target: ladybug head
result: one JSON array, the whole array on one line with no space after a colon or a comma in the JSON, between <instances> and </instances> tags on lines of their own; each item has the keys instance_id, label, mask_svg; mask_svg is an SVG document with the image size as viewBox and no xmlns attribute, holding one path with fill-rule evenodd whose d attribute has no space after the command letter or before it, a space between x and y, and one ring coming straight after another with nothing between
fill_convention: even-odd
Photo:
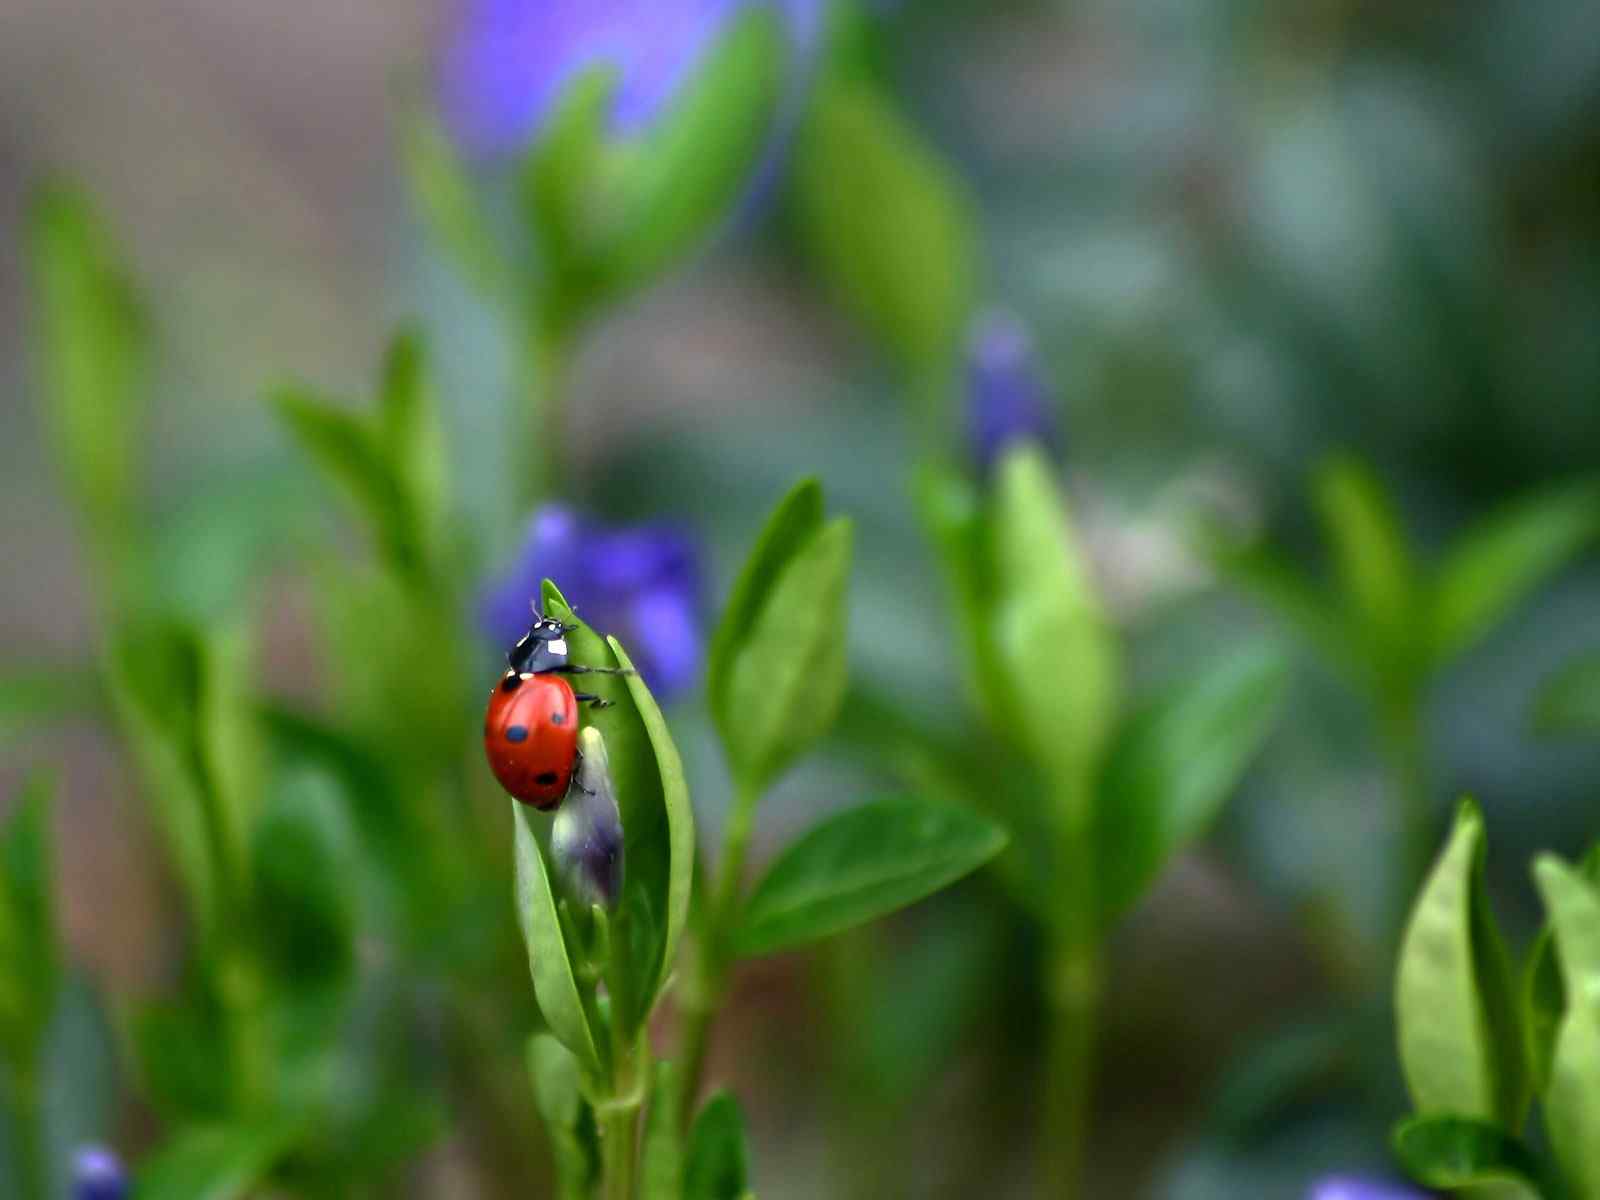
<instances>
[{"instance_id":1,"label":"ladybug head","mask_svg":"<svg viewBox=\"0 0 1600 1200\"><path fill-rule=\"evenodd\" d=\"M537 674L568 665L569 659L566 635L573 627L553 618L536 615L534 623L506 655L510 669L519 674Z\"/></svg>"}]
</instances>

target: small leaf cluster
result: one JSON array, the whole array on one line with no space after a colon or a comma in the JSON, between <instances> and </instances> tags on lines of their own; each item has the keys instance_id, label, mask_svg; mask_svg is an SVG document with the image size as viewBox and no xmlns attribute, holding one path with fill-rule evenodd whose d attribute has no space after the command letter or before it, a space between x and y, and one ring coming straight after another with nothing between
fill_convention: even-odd
<instances>
[{"instance_id":1,"label":"small leaf cluster","mask_svg":"<svg viewBox=\"0 0 1600 1200\"><path fill-rule=\"evenodd\" d=\"M1412 1177L1429 1186L1454 1189L1497 1185L1512 1194L1579 1200L1600 1196L1600 1019L1592 1007L1600 976L1600 846L1575 868L1551 854L1538 857L1533 872L1549 918L1518 970L1514 967L1489 906L1483 880L1487 836L1477 805L1464 801L1451 833L1414 903L1398 961L1395 996L1400 1059L1416 1112L1394 1130L1395 1152ZM1537 1099L1551 1154L1539 1155L1522 1138L1531 1103Z\"/></svg>"}]
</instances>

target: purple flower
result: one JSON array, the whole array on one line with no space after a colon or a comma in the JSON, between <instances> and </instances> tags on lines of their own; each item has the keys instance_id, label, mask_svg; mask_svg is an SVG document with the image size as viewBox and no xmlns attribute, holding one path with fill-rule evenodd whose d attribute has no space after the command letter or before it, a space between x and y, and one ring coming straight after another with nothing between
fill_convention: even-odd
<instances>
[{"instance_id":1,"label":"purple flower","mask_svg":"<svg viewBox=\"0 0 1600 1200\"><path fill-rule=\"evenodd\" d=\"M449 127L469 150L484 157L516 153L533 139L549 111L573 77L590 66L607 63L618 71L611 126L619 136L635 135L648 127L687 79L734 15L749 4L765 3L779 8L785 16L796 57L807 58L818 37L822 15L821 0L455 0L455 12L440 64L441 104Z\"/></svg>"},{"instance_id":2,"label":"purple flower","mask_svg":"<svg viewBox=\"0 0 1600 1200\"><path fill-rule=\"evenodd\" d=\"M128 1180L122 1164L114 1152L102 1146L89 1145L79 1148L74 1157L72 1180L72 1195L75 1200L121 1200L128 1195Z\"/></svg>"},{"instance_id":3,"label":"purple flower","mask_svg":"<svg viewBox=\"0 0 1600 1200\"><path fill-rule=\"evenodd\" d=\"M980 474L988 476L1008 446L1025 439L1037 441L1058 457L1061 449L1058 428L1030 334L1017 318L1006 312L992 311L977 318L968 344L967 371L967 430L969 450Z\"/></svg>"},{"instance_id":4,"label":"purple flower","mask_svg":"<svg viewBox=\"0 0 1600 1200\"><path fill-rule=\"evenodd\" d=\"M510 568L487 591L480 610L484 629L497 644L509 646L526 631L543 579L552 579L585 622L601 633L617 635L657 698L664 701L691 688L699 680L704 654L701 557L695 540L683 529L665 522L612 528L585 519L566 507L551 504L536 512Z\"/></svg>"},{"instance_id":5,"label":"purple flower","mask_svg":"<svg viewBox=\"0 0 1600 1200\"><path fill-rule=\"evenodd\" d=\"M557 872L582 901L611 908L620 894L623 874L624 833L611 777L606 749L599 730L591 726L580 731L580 760L573 785L552 823L550 845Z\"/></svg>"},{"instance_id":6,"label":"purple flower","mask_svg":"<svg viewBox=\"0 0 1600 1200\"><path fill-rule=\"evenodd\" d=\"M1427 1194L1402 1185L1366 1177L1350 1176L1328 1176L1314 1182L1305 1200L1427 1200Z\"/></svg>"}]
</instances>

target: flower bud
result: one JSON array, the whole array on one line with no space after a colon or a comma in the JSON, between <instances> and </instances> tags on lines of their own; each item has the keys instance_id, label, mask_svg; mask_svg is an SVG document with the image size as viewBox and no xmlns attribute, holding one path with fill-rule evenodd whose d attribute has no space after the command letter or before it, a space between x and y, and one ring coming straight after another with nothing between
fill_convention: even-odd
<instances>
[{"instance_id":1,"label":"flower bud","mask_svg":"<svg viewBox=\"0 0 1600 1200\"><path fill-rule=\"evenodd\" d=\"M551 831L551 853L558 873L573 893L586 904L599 904L608 909L613 907L622 889L624 834L610 773L606 748L600 731L592 726L582 729L579 739L579 761L572 786L554 820Z\"/></svg>"},{"instance_id":2,"label":"flower bud","mask_svg":"<svg viewBox=\"0 0 1600 1200\"><path fill-rule=\"evenodd\" d=\"M967 430L969 451L980 475L987 477L1006 449L1020 440L1033 440L1044 446L1053 456L1060 456L1060 436L1030 334L1018 319L1009 313L994 311L977 319L967 348Z\"/></svg>"},{"instance_id":3,"label":"flower bud","mask_svg":"<svg viewBox=\"0 0 1600 1200\"><path fill-rule=\"evenodd\" d=\"M89 1145L79 1148L74 1157L72 1179L72 1200L124 1200L129 1191L128 1180L121 1162L114 1152L100 1145Z\"/></svg>"},{"instance_id":4,"label":"flower bud","mask_svg":"<svg viewBox=\"0 0 1600 1200\"><path fill-rule=\"evenodd\" d=\"M1327 1176L1315 1182L1306 1196L1306 1200L1427 1200L1426 1194L1409 1187L1367 1177L1349 1176Z\"/></svg>"}]
</instances>

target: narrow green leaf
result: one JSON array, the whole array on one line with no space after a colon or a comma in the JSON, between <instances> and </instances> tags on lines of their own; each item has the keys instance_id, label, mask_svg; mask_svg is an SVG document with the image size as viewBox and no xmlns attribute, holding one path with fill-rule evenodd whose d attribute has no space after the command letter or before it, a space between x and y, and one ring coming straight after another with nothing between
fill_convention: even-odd
<instances>
[{"instance_id":1,"label":"narrow green leaf","mask_svg":"<svg viewBox=\"0 0 1600 1200\"><path fill-rule=\"evenodd\" d=\"M627 1037L632 1038L648 1016L662 977L669 924L680 919L682 880L674 875L674 856L682 850L681 811L670 811L664 789L670 775L676 782L680 769L660 756L644 711L655 703L641 704L634 692L643 684L632 677L592 674L584 677L584 688L613 702L610 708L584 710L583 721L599 729L604 738L624 832L623 892L609 918L613 951L606 978L612 1013ZM599 632L581 623L550 580L543 587L542 612L576 625L567 638L573 663L614 669L621 663Z\"/></svg>"},{"instance_id":2,"label":"narrow green leaf","mask_svg":"<svg viewBox=\"0 0 1600 1200\"><path fill-rule=\"evenodd\" d=\"M949 170L908 125L886 97L868 81L832 76L820 81L795 145L794 200L802 238L817 272L837 299L887 345L914 378L942 375L956 359L971 307L974 280L972 223L965 196Z\"/></svg>"},{"instance_id":3,"label":"narrow green leaf","mask_svg":"<svg viewBox=\"0 0 1600 1200\"><path fill-rule=\"evenodd\" d=\"M535 996L553 1034L575 1055L585 1069L592 1071L598 1068L598 1056L589 1023L577 986L543 855L533 824L538 815L523 805L511 800L515 832L516 902L518 915L529 958Z\"/></svg>"},{"instance_id":4,"label":"narrow green leaf","mask_svg":"<svg viewBox=\"0 0 1600 1200\"><path fill-rule=\"evenodd\" d=\"M256 894L256 934L275 982L287 992L308 993L339 989L350 980L355 966L356 894L348 864L358 860L357 848L334 784L325 773L302 767L279 775L252 838Z\"/></svg>"},{"instance_id":5,"label":"narrow green leaf","mask_svg":"<svg viewBox=\"0 0 1600 1200\"><path fill-rule=\"evenodd\" d=\"M527 1064L538 1109L550 1139L561 1200L589 1200L601 1171L594 1113L582 1095L581 1070L577 1059L554 1037L539 1033L529 1038L526 1050Z\"/></svg>"},{"instance_id":6,"label":"narrow green leaf","mask_svg":"<svg viewBox=\"0 0 1600 1200\"><path fill-rule=\"evenodd\" d=\"M914 485L915 500L925 529L939 556L940 564L952 594L957 636L963 644L967 662L979 666L989 654L985 569L985 512L976 485L965 474L936 465L925 465L918 470ZM993 673L978 668L970 673L970 684L980 692L994 682ZM979 696L992 713L1005 710L1004 696Z\"/></svg>"},{"instance_id":7,"label":"narrow green leaf","mask_svg":"<svg viewBox=\"0 0 1600 1200\"><path fill-rule=\"evenodd\" d=\"M1410 1178L1428 1187L1448 1189L1499 1186L1494 1195L1503 1197L1524 1196L1539 1200L1539 1164L1530 1151L1517 1139L1490 1123L1452 1115L1425 1115L1408 1119L1397 1125L1392 1138L1395 1153Z\"/></svg>"},{"instance_id":8,"label":"narrow green leaf","mask_svg":"<svg viewBox=\"0 0 1600 1200\"><path fill-rule=\"evenodd\" d=\"M1522 980L1524 1022L1528 1045L1528 1057L1535 1093L1542 1094L1547 1088L1556 1038L1566 1006L1566 996L1559 951L1551 922L1547 920L1529 950ZM1600 844L1595 844L1584 857L1579 867L1580 874L1593 886L1600 887Z\"/></svg>"},{"instance_id":9,"label":"narrow green leaf","mask_svg":"<svg viewBox=\"0 0 1600 1200\"><path fill-rule=\"evenodd\" d=\"M1367 467L1351 458L1335 457L1321 465L1314 480L1314 497L1331 549L1339 585L1366 641L1370 659L1384 669L1408 669L1407 664L1425 651L1412 631L1424 598L1416 567L1391 499L1376 476Z\"/></svg>"},{"instance_id":10,"label":"narrow green leaf","mask_svg":"<svg viewBox=\"0 0 1600 1200\"><path fill-rule=\"evenodd\" d=\"M1336 668L1349 669L1351 631L1336 602L1302 570L1267 542L1230 543L1214 538L1201 540L1201 551L1222 577L1280 617Z\"/></svg>"},{"instance_id":11,"label":"narrow green leaf","mask_svg":"<svg viewBox=\"0 0 1600 1200\"><path fill-rule=\"evenodd\" d=\"M10 1071L35 1071L44 1033L54 1011L62 980L62 965L56 921L54 844L50 826L52 784L46 777L35 776L22 787L0 831L0 1053Z\"/></svg>"},{"instance_id":12,"label":"narrow green leaf","mask_svg":"<svg viewBox=\"0 0 1600 1200\"><path fill-rule=\"evenodd\" d=\"M1461 535L1439 567L1433 584L1432 651L1434 663L1441 666L1466 650L1539 586L1569 562L1600 533L1600 487L1587 483L1522 501L1493 516Z\"/></svg>"},{"instance_id":13,"label":"narrow green leaf","mask_svg":"<svg viewBox=\"0 0 1600 1200\"><path fill-rule=\"evenodd\" d=\"M655 995L663 990L672 971L678 944L687 920L691 897L696 848L694 816L680 755L658 706L641 677L635 673L625 677L626 684L643 722L653 750L660 777L662 799L668 827L669 870L666 903L667 920L661 956L661 967ZM617 663L630 672L635 670L624 649L613 636L605 639Z\"/></svg>"},{"instance_id":14,"label":"narrow green leaf","mask_svg":"<svg viewBox=\"0 0 1600 1200\"><path fill-rule=\"evenodd\" d=\"M1552 1146L1575 1193L1586 1199L1600 1195L1600 892L1578 872L1548 854L1535 861L1535 878L1554 927L1568 1003L1557 1034L1543 1105L1545 1122Z\"/></svg>"},{"instance_id":15,"label":"narrow green leaf","mask_svg":"<svg viewBox=\"0 0 1600 1200\"><path fill-rule=\"evenodd\" d=\"M299 1122L277 1122L262 1125L190 1127L145 1161L136 1174L134 1200L235 1200L254 1193L274 1166L293 1145L299 1133Z\"/></svg>"},{"instance_id":16,"label":"narrow green leaf","mask_svg":"<svg viewBox=\"0 0 1600 1200\"><path fill-rule=\"evenodd\" d=\"M1496 1123L1508 1130L1519 1128L1527 1100L1525 1049L1515 1004L1506 953L1488 908L1482 882L1485 842L1482 817L1473 803L1463 801L1451 837L1417 897L1402 944L1396 984L1396 1002L1401 1064L1416 1107L1424 1115L1447 1113Z\"/></svg>"},{"instance_id":17,"label":"narrow green leaf","mask_svg":"<svg viewBox=\"0 0 1600 1200\"><path fill-rule=\"evenodd\" d=\"M900 796L874 802L827 817L788 848L771 867L746 902L735 939L736 952L746 955L773 953L836 934L921 900L983 865L1006 845L1006 834L999 827L965 807Z\"/></svg>"},{"instance_id":18,"label":"narrow green leaf","mask_svg":"<svg viewBox=\"0 0 1600 1200\"><path fill-rule=\"evenodd\" d=\"M748 1186L749 1163L743 1118L737 1102L729 1092L719 1091L709 1098L696 1117L689 1135L683 1190L684 1200L741 1200Z\"/></svg>"},{"instance_id":19,"label":"narrow green leaf","mask_svg":"<svg viewBox=\"0 0 1600 1200\"><path fill-rule=\"evenodd\" d=\"M404 500L407 526L415 527L419 550L427 553L434 549L448 497L446 450L437 418L435 399L428 385L426 357L419 334L408 328L395 335L385 354L378 397L378 431L389 469Z\"/></svg>"},{"instance_id":20,"label":"narrow green leaf","mask_svg":"<svg viewBox=\"0 0 1600 1200\"><path fill-rule=\"evenodd\" d=\"M775 579L743 641L736 648L725 685L721 731L731 767L745 789L758 795L833 725L842 702L848 674L846 600L854 531L848 518L838 518L826 525L792 555Z\"/></svg>"},{"instance_id":21,"label":"narrow green leaf","mask_svg":"<svg viewBox=\"0 0 1600 1200\"><path fill-rule=\"evenodd\" d=\"M712 637L708 658L707 691L715 720L724 731L734 723L727 702L728 681L738 649L743 645L781 571L804 544L816 535L824 521L824 501L820 483L810 476L798 482L775 507L765 523L732 588L728 602Z\"/></svg>"},{"instance_id":22,"label":"narrow green leaf","mask_svg":"<svg viewBox=\"0 0 1600 1200\"><path fill-rule=\"evenodd\" d=\"M1044 766L1076 807L1058 816L1077 825L1090 819L1081 806L1112 731L1119 707L1119 671L1117 647L1069 521L1049 463L1037 446L1019 445L1002 458L990 506L992 663L977 663L977 670L996 670L997 685L990 690L1010 697L996 724L1013 735L1034 760Z\"/></svg>"},{"instance_id":23,"label":"narrow green leaf","mask_svg":"<svg viewBox=\"0 0 1600 1200\"><path fill-rule=\"evenodd\" d=\"M109 235L82 192L59 186L41 190L33 199L29 236L37 318L36 339L42 415L72 498L99 553L114 557L132 535L132 515L138 511L138 445L143 406L140 390L147 356L144 322Z\"/></svg>"},{"instance_id":24,"label":"narrow green leaf","mask_svg":"<svg viewBox=\"0 0 1600 1200\"><path fill-rule=\"evenodd\" d=\"M781 88L786 40L780 14L762 6L749 6L729 24L727 31L640 146L626 158L612 224L604 242L604 271L608 290L617 294L652 278L706 236L739 197L770 137Z\"/></svg>"},{"instance_id":25,"label":"narrow green leaf","mask_svg":"<svg viewBox=\"0 0 1600 1200\"><path fill-rule=\"evenodd\" d=\"M465 171L436 116L416 111L407 118L401 131L402 158L416 211L441 246L452 255L470 283L493 299L511 292L503 257Z\"/></svg>"},{"instance_id":26,"label":"narrow green leaf","mask_svg":"<svg viewBox=\"0 0 1600 1200\"><path fill-rule=\"evenodd\" d=\"M1535 727L1539 732L1550 735L1600 736L1600 651L1590 651L1566 665L1544 684L1536 700Z\"/></svg>"},{"instance_id":27,"label":"narrow green leaf","mask_svg":"<svg viewBox=\"0 0 1600 1200\"><path fill-rule=\"evenodd\" d=\"M1242 653L1231 653L1192 678L1188 678L1126 722L1107 761L1096 818L1097 839L1096 870L1103 920L1112 921L1134 904L1173 856L1204 833L1219 814L1274 724L1287 676L1287 661L1275 646L1256 646Z\"/></svg>"},{"instance_id":28,"label":"narrow green leaf","mask_svg":"<svg viewBox=\"0 0 1600 1200\"><path fill-rule=\"evenodd\" d=\"M671 1062L656 1062L643 1144L640 1189L641 1200L682 1200L684 1180L684 1158L681 1126L682 1086L678 1071Z\"/></svg>"},{"instance_id":29,"label":"narrow green leaf","mask_svg":"<svg viewBox=\"0 0 1600 1200\"><path fill-rule=\"evenodd\" d=\"M65 663L48 666L9 666L0 677L0 748L31 736L39 730L62 722L100 718L105 714L106 700L98 678L92 667L79 663Z\"/></svg>"}]
</instances>

